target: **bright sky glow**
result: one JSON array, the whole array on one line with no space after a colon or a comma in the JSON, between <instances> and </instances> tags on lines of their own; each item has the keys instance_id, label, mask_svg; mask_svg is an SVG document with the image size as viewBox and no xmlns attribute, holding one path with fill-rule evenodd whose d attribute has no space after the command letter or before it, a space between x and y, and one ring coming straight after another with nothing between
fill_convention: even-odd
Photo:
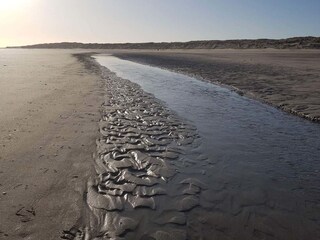
<instances>
[{"instance_id":1,"label":"bright sky glow","mask_svg":"<svg viewBox=\"0 0 320 240\"><path fill-rule=\"evenodd\" d=\"M3 13L7 11L12 11L18 8L22 8L23 6L27 1L28 0L0 0L0 9L1 13Z\"/></svg>"},{"instance_id":2,"label":"bright sky glow","mask_svg":"<svg viewBox=\"0 0 320 240\"><path fill-rule=\"evenodd\" d=\"M50 42L72 41L83 42L117 42L180 41L216 39L263 38L283 38L295 36L320 36L320 0L314 0L231 0L0 0L0 47Z\"/></svg>"}]
</instances>

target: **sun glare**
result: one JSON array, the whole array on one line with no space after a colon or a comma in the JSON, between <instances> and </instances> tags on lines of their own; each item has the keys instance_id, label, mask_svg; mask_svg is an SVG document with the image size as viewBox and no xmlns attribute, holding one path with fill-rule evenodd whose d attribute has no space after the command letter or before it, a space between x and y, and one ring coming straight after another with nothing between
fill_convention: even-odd
<instances>
[{"instance_id":1,"label":"sun glare","mask_svg":"<svg viewBox=\"0 0 320 240\"><path fill-rule=\"evenodd\" d=\"M24 4L30 0L0 0L0 11L2 12L11 10L16 9L18 8L23 7Z\"/></svg>"}]
</instances>

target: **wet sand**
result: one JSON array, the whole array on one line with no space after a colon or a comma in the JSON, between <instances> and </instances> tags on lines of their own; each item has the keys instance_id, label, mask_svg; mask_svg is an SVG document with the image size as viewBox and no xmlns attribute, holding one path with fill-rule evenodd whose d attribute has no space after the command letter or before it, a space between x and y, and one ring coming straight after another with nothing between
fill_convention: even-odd
<instances>
[{"instance_id":1,"label":"wet sand","mask_svg":"<svg viewBox=\"0 0 320 240\"><path fill-rule=\"evenodd\" d=\"M301 116L313 121L320 121L320 50L275 50L271 49L261 50L226 50L182 50L148 51L114 52L114 55L121 58L164 68L197 77L210 82L221 83L234 88L241 94L245 94L251 97L256 98L288 112Z\"/></svg>"},{"instance_id":2,"label":"wet sand","mask_svg":"<svg viewBox=\"0 0 320 240\"><path fill-rule=\"evenodd\" d=\"M89 179L87 186L83 210L81 217L74 227L64 232L63 239L155 239L186 239L187 233L185 228L187 212L200 205L198 193L206 186L195 177L183 175L178 169L188 161L178 157L187 150L186 146L196 144L197 135L193 127L185 123L172 112L163 106L161 102L152 95L146 93L136 84L118 77L107 69L99 66L94 59L83 57L88 67L101 70L99 74L105 83L106 93L100 123L100 133L97 142L97 150L94 157L96 175ZM197 162L193 158L192 163Z\"/></svg>"},{"instance_id":3,"label":"wet sand","mask_svg":"<svg viewBox=\"0 0 320 240\"><path fill-rule=\"evenodd\" d=\"M0 50L0 134L0 239L59 239L63 230L72 226L79 217L81 212L83 194L88 175L92 174L92 154L96 148L95 140L98 127L99 109L102 99L100 81L95 75L88 71L71 55L71 51L41 50Z\"/></svg>"}]
</instances>

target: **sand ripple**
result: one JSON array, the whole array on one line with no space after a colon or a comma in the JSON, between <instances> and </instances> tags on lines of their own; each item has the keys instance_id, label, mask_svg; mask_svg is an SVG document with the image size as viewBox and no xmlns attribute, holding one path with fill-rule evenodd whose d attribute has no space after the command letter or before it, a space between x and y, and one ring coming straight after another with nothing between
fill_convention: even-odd
<instances>
[{"instance_id":1,"label":"sand ripple","mask_svg":"<svg viewBox=\"0 0 320 240\"><path fill-rule=\"evenodd\" d=\"M99 124L100 128L100 136L97 140L97 150L94 159L97 176L88 183L85 203L87 207L83 222L77 228L77 233L71 235L69 230L63 237L67 239L154 239L158 240L165 239L186 239L187 234L185 227L187 221L186 213L199 205L199 195L202 189L206 189L206 185L196 178L185 178L179 175L179 168L177 163L185 164L181 157L184 153L185 146L192 144L197 137L194 128L184 123L151 95L144 92L138 85L118 77L104 68L103 76L106 84L106 99L102 107L102 116ZM178 182L172 179L180 179Z\"/></svg>"}]
</instances>

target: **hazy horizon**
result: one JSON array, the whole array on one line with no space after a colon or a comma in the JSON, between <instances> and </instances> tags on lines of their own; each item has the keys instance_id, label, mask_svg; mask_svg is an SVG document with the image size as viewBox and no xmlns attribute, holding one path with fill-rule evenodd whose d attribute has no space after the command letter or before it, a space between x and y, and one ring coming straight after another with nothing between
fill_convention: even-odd
<instances>
[{"instance_id":1,"label":"hazy horizon","mask_svg":"<svg viewBox=\"0 0 320 240\"><path fill-rule=\"evenodd\" d=\"M120 42L89 42L71 41L67 41L47 42L40 42L24 45L18 45L21 46L35 45L44 44L52 44L67 43L71 43L90 44L117 44L136 43L161 43L179 42L183 42L202 41L209 41L214 40L212 41L218 40L216 41L235 40L257 40L264 39L277 40L293 38L300 37L316 37L316 38L320 37L320 35L318 36L291 36L284 38L248 38L228 39L194 39L182 41L158 41L138 42L124 42L126 41ZM12 45L10 45L8 46L0 47L1 48L12 47L16 47Z\"/></svg>"},{"instance_id":2,"label":"hazy horizon","mask_svg":"<svg viewBox=\"0 0 320 240\"><path fill-rule=\"evenodd\" d=\"M271 39L279 39L306 36L320 36L320 2L312 0L306 2L285 0L281 1L272 0L267 2L248 0L239 1L233 0L222 1L214 0L178 0L172 1L166 0L160 1L148 0L71 0L67 1L59 0L51 1L29 0L0 0L0 26L1 32L0 47L29 45L44 43L71 42L94 43L118 43L167 42L182 42L198 40L256 39L266 38Z\"/></svg>"}]
</instances>

